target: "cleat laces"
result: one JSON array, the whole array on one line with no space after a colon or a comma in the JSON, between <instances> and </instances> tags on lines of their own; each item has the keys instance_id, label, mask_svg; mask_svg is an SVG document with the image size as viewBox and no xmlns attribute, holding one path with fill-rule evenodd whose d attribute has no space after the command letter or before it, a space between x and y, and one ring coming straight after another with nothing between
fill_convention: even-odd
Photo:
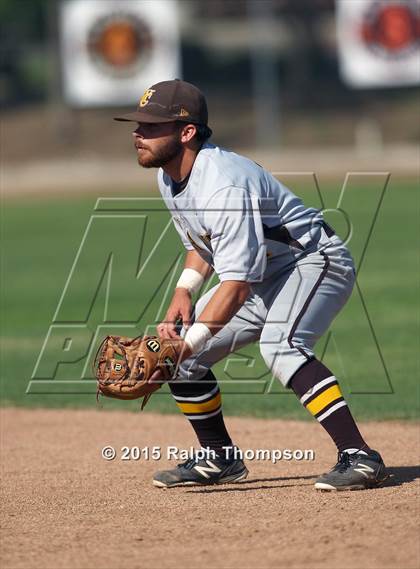
<instances>
[{"instance_id":1,"label":"cleat laces","mask_svg":"<svg viewBox=\"0 0 420 569\"><path fill-rule=\"evenodd\" d=\"M336 465L333 470L338 472L343 473L347 470L352 466L352 456L345 452L338 452L338 460Z\"/></svg>"}]
</instances>

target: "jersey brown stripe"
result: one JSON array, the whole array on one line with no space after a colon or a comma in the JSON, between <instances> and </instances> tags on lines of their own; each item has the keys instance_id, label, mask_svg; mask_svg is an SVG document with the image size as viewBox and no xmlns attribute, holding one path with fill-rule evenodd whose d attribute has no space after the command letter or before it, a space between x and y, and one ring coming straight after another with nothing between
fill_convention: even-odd
<instances>
[{"instance_id":1,"label":"jersey brown stripe","mask_svg":"<svg viewBox=\"0 0 420 569\"><path fill-rule=\"evenodd\" d=\"M291 348L296 349L309 360L313 357L306 353L304 349L300 347L295 346L292 340L295 332L299 323L306 311L311 301L325 276L328 270L330 263L328 256L324 252L320 251L319 253L323 256L324 260L324 266L322 271L317 281L312 289L309 294L302 308L294 322L288 337L288 343Z\"/></svg>"}]
</instances>

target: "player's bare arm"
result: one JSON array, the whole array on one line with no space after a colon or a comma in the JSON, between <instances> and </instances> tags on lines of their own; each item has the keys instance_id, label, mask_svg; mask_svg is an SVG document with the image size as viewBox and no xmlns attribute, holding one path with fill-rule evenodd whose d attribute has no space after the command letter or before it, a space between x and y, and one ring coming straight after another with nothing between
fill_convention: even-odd
<instances>
[{"instance_id":1,"label":"player's bare arm","mask_svg":"<svg viewBox=\"0 0 420 569\"><path fill-rule=\"evenodd\" d=\"M205 324L213 335L215 334L228 323L241 307L249 296L250 288L249 283L242 281L223 281L201 314L197 322Z\"/></svg>"},{"instance_id":2,"label":"player's bare arm","mask_svg":"<svg viewBox=\"0 0 420 569\"><path fill-rule=\"evenodd\" d=\"M207 328L210 336L214 335L228 323L241 307L249 296L250 288L249 282L241 281L223 281L201 314L195 325L196 329L199 326ZM159 334L162 339L176 339L183 343L180 347L180 362L189 357L194 351L189 344L191 342L184 342L176 332L173 322L167 322L158 326L158 330ZM172 302L175 308L177 302L180 307L183 299L188 303L187 299L192 300L187 290L176 289L177 291ZM176 309L171 313L171 307L168 312L169 317L172 319Z\"/></svg>"},{"instance_id":3,"label":"player's bare arm","mask_svg":"<svg viewBox=\"0 0 420 569\"><path fill-rule=\"evenodd\" d=\"M203 277L206 281L210 276L214 269L201 257L197 251L193 250L187 252L184 268L193 269L202 274Z\"/></svg>"},{"instance_id":4,"label":"player's bare arm","mask_svg":"<svg viewBox=\"0 0 420 569\"><path fill-rule=\"evenodd\" d=\"M180 319L187 329L191 324L192 306L192 291L190 286L188 286L188 282L185 278L184 282L178 282L174 292L172 300L165 317L164 321L158 325L157 330L160 338L164 339L175 338L180 338L175 329L177 323ZM213 268L205 261L200 256L195 250L188 252L186 257L183 275L186 269L192 272L193 278L197 272L196 278L200 285L208 279L213 271Z\"/></svg>"},{"instance_id":5,"label":"player's bare arm","mask_svg":"<svg viewBox=\"0 0 420 569\"><path fill-rule=\"evenodd\" d=\"M197 322L205 325L213 336L219 330L225 326L242 306L249 295L250 286L247 282L239 281L223 281L220 286L207 305ZM165 332L159 337L166 338L175 338L179 340L180 336L172 328L170 336L162 335L167 333L167 329L161 329ZM188 293L180 292L178 294L190 297Z\"/></svg>"}]
</instances>

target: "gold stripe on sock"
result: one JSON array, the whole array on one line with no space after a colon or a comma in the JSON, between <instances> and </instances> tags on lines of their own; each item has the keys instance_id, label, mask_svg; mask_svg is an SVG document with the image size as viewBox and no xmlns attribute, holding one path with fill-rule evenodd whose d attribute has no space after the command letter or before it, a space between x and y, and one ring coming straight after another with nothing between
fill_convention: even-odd
<instances>
[{"instance_id":1,"label":"gold stripe on sock","mask_svg":"<svg viewBox=\"0 0 420 569\"><path fill-rule=\"evenodd\" d=\"M178 407L184 414L209 412L215 410L221 403L221 396L220 391L215 397L203 403L187 403L177 402Z\"/></svg>"},{"instance_id":2,"label":"gold stripe on sock","mask_svg":"<svg viewBox=\"0 0 420 569\"><path fill-rule=\"evenodd\" d=\"M342 397L342 394L338 385L334 385L327 389L311 401L306 407L311 414L315 415L324 409L328 405L337 399Z\"/></svg>"}]
</instances>

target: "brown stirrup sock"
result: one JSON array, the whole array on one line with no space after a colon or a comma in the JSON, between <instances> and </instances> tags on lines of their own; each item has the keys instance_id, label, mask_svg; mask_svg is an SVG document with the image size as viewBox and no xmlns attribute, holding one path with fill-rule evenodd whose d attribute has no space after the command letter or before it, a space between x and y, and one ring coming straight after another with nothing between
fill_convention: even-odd
<instances>
[{"instance_id":1,"label":"brown stirrup sock","mask_svg":"<svg viewBox=\"0 0 420 569\"><path fill-rule=\"evenodd\" d=\"M294 375L289 384L304 406L321 424L333 440L340 452L349 449L361 449L367 453L371 450L364 440L341 393L337 380L330 370L319 361L314 358L303 365Z\"/></svg>"},{"instance_id":2,"label":"brown stirrup sock","mask_svg":"<svg viewBox=\"0 0 420 569\"><path fill-rule=\"evenodd\" d=\"M203 378L195 381L173 381L169 383L172 394L180 410L190 422L202 447L211 449L224 458L227 452L222 447L229 447L233 446L232 441L227 431L224 421L222 412L221 395L216 379L210 369Z\"/></svg>"}]
</instances>

